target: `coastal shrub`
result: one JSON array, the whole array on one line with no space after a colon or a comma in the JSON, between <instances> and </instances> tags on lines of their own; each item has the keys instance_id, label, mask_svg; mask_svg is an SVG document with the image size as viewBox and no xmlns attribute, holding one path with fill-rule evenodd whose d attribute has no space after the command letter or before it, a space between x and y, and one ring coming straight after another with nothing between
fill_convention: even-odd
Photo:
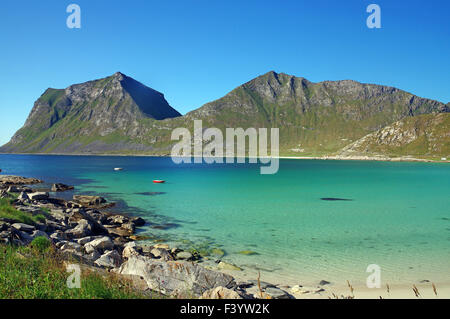
<instances>
[{"instance_id":1,"label":"coastal shrub","mask_svg":"<svg viewBox=\"0 0 450 319\"><path fill-rule=\"evenodd\" d=\"M44 252L49 246L50 248L51 243L49 239L43 236L38 236L32 240L31 245L41 252Z\"/></svg>"},{"instance_id":2,"label":"coastal shrub","mask_svg":"<svg viewBox=\"0 0 450 319\"><path fill-rule=\"evenodd\" d=\"M42 251L34 245L22 247L16 247L9 245L0 244L0 299L98 299L102 298L121 299L126 299L147 298L147 296L133 289L131 282L125 280L117 277L113 274L106 273L101 275L93 271L83 270L81 276L81 287L71 289L67 287L67 279L70 274L66 269L65 263L58 250L51 246Z\"/></svg>"}]
</instances>

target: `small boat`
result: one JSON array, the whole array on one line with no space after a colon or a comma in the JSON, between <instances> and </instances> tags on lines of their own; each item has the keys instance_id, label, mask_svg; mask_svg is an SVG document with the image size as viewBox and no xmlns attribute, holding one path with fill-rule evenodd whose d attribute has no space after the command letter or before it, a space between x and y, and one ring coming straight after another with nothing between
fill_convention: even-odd
<instances>
[{"instance_id":1,"label":"small boat","mask_svg":"<svg viewBox=\"0 0 450 319\"><path fill-rule=\"evenodd\" d=\"M163 180L153 180L153 183L165 183L165 181Z\"/></svg>"},{"instance_id":2,"label":"small boat","mask_svg":"<svg viewBox=\"0 0 450 319\"><path fill-rule=\"evenodd\" d=\"M114 168L114 171L119 171L123 170L123 168Z\"/></svg>"}]
</instances>

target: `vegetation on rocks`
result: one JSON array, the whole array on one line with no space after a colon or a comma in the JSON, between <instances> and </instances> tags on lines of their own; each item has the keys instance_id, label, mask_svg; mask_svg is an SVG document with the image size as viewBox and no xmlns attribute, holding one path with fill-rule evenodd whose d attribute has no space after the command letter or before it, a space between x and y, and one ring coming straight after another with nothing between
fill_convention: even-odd
<instances>
[{"instance_id":1,"label":"vegetation on rocks","mask_svg":"<svg viewBox=\"0 0 450 319\"><path fill-rule=\"evenodd\" d=\"M95 272L83 271L81 275L81 288L68 288L67 283L68 274L65 261L54 246L45 245L43 239L35 239L31 245L23 247L0 244L0 299L95 299L144 298L145 296L134 289L131 283L119 278L113 274L108 273L101 275Z\"/></svg>"},{"instance_id":2,"label":"vegetation on rocks","mask_svg":"<svg viewBox=\"0 0 450 319\"><path fill-rule=\"evenodd\" d=\"M237 294L246 295L240 289L231 275L221 272L214 259L203 259L201 252L208 256L210 252L205 242L196 246L199 250L190 251L170 246L164 243L135 242L136 239L146 239L133 234L137 228L145 225L146 221L139 217L117 214L104 210L112 204L102 197L89 195L73 195L71 200L52 198L49 193L39 192L26 185L20 183L24 178L9 176L5 178L0 177L0 265L0 298L91 298L172 297L177 298L209 296L211 290L221 286L222 292L228 294L230 289ZM70 276L66 271L67 264L75 264L82 270L81 289L68 289L65 281ZM201 264L207 260L209 264L206 268ZM62 191L71 187L60 187ZM237 268L228 268L231 272Z\"/></svg>"},{"instance_id":3,"label":"vegetation on rocks","mask_svg":"<svg viewBox=\"0 0 450 319\"><path fill-rule=\"evenodd\" d=\"M20 211L14 208L11 204L13 200L6 198L0 198L0 219L10 220L16 222L28 224L34 224L37 222L41 222L45 220L45 216L42 214L33 215L29 213Z\"/></svg>"}]
</instances>

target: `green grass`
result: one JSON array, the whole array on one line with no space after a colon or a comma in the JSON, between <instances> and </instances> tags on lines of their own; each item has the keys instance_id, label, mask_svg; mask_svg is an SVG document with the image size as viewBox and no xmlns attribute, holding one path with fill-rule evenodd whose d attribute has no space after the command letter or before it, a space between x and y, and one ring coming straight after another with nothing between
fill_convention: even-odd
<instances>
[{"instance_id":1,"label":"green grass","mask_svg":"<svg viewBox=\"0 0 450 319\"><path fill-rule=\"evenodd\" d=\"M51 246L47 248L41 245L22 247L15 247L7 245L0 245L0 299L93 299L129 299L146 298L146 296L133 289L131 283L119 278L114 274L106 273L102 275L96 272L86 270L82 272L80 279L80 288L73 288L71 289L67 287L67 280L71 273L67 271L63 260L56 249Z\"/></svg>"},{"instance_id":2,"label":"green grass","mask_svg":"<svg viewBox=\"0 0 450 319\"><path fill-rule=\"evenodd\" d=\"M0 198L0 218L11 220L18 222L32 225L38 222L42 222L46 220L44 214L40 214L34 215L24 212L18 210L13 207L10 199Z\"/></svg>"}]
</instances>

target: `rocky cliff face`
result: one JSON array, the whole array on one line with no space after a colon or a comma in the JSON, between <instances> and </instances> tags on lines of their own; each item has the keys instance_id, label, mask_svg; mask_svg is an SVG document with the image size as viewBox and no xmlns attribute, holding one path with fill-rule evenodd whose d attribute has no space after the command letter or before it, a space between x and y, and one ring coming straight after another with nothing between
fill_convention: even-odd
<instances>
[{"instance_id":1,"label":"rocky cliff face","mask_svg":"<svg viewBox=\"0 0 450 319\"><path fill-rule=\"evenodd\" d=\"M177 127L191 128L194 119L202 119L204 127L232 128L265 127L280 127L280 155L310 156L336 154L346 146L397 121L423 114L449 113L450 106L437 101L421 98L396 88L371 84L365 84L350 80L313 83L306 79L281 73L269 72L238 87L225 96L183 116L169 106L163 95L120 73L106 78L71 86L64 90L48 89L36 102L24 127L18 131L11 141L0 149L4 152L83 153L118 153L169 154L173 143L170 139L171 130Z\"/></svg>"}]
</instances>

